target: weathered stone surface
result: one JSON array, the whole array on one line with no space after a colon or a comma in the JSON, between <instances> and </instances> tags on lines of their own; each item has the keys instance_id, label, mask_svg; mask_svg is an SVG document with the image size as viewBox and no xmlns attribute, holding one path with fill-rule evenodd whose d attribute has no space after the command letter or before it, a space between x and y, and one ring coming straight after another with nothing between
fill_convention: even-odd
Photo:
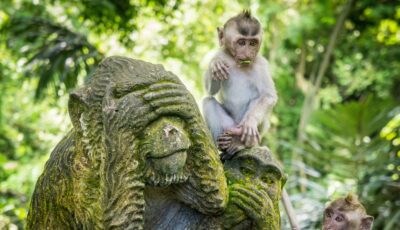
<instances>
[{"instance_id":1,"label":"weathered stone surface","mask_svg":"<svg viewBox=\"0 0 400 230\"><path fill-rule=\"evenodd\" d=\"M146 215L148 222L144 225L149 229L224 229L247 230L257 229L274 230L280 230L280 222L279 203L282 188L286 181L286 176L277 162L271 158L271 153L266 147L254 147L253 148L245 149L235 154L233 158L224 163L225 173L228 181L229 197L229 202L225 212L221 215L204 215L171 198L167 191L161 192L156 188L152 188L146 189Z\"/></svg>"},{"instance_id":2,"label":"weathered stone surface","mask_svg":"<svg viewBox=\"0 0 400 230\"><path fill-rule=\"evenodd\" d=\"M43 173L36 184L28 216L27 229L224 229L279 229L279 202L281 190L285 180L281 169L270 157L269 151L264 148L245 149L223 165L218 158L218 153L193 98L177 77L170 72L164 70L162 66L122 57L112 57L104 60L85 86L70 94L69 111L73 128L56 147L53 151Z\"/></svg>"},{"instance_id":3,"label":"weathered stone surface","mask_svg":"<svg viewBox=\"0 0 400 230\"><path fill-rule=\"evenodd\" d=\"M229 193L229 201L228 206L223 216L223 224L226 229L265 229L276 230L280 229L280 224L279 201L281 197L282 189L286 181L286 177L280 165L273 159L269 150L265 147L254 147L249 149L245 149L239 152L231 159L224 163L224 168L228 183Z\"/></svg>"}]
</instances>

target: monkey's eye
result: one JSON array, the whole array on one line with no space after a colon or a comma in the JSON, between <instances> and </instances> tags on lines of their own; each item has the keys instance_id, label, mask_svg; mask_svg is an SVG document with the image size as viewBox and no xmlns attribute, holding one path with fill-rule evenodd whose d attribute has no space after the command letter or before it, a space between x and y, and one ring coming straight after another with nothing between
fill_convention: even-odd
<instances>
[{"instance_id":1,"label":"monkey's eye","mask_svg":"<svg viewBox=\"0 0 400 230\"><path fill-rule=\"evenodd\" d=\"M258 43L258 41L256 40L251 40L250 42L250 46L256 46Z\"/></svg>"},{"instance_id":2,"label":"monkey's eye","mask_svg":"<svg viewBox=\"0 0 400 230\"><path fill-rule=\"evenodd\" d=\"M244 39L240 39L239 38L238 43L240 46L244 46L246 42L245 41Z\"/></svg>"},{"instance_id":3,"label":"monkey's eye","mask_svg":"<svg viewBox=\"0 0 400 230\"><path fill-rule=\"evenodd\" d=\"M345 219L341 216L337 216L335 219L336 222L341 222Z\"/></svg>"},{"instance_id":4,"label":"monkey's eye","mask_svg":"<svg viewBox=\"0 0 400 230\"><path fill-rule=\"evenodd\" d=\"M331 218L333 213L332 212L329 208L328 211L327 209L325 213L326 217Z\"/></svg>"}]
</instances>

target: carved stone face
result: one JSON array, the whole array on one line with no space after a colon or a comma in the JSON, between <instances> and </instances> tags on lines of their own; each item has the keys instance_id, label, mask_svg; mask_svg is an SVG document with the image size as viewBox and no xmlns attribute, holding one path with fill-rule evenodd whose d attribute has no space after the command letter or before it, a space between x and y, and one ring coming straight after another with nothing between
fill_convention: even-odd
<instances>
[{"instance_id":1,"label":"carved stone face","mask_svg":"<svg viewBox=\"0 0 400 230\"><path fill-rule=\"evenodd\" d=\"M145 175L147 184L158 186L164 186L176 183L180 183L186 181L188 177L184 167L187 159L187 151L191 144L191 142L183 126L183 122L176 118L162 118L149 126L144 132L144 138L140 145L141 151L143 151L147 167L147 171Z\"/></svg>"},{"instance_id":2,"label":"carved stone face","mask_svg":"<svg viewBox=\"0 0 400 230\"><path fill-rule=\"evenodd\" d=\"M224 167L228 182L229 194L229 201L227 209L224 216L224 227L230 229L263 229L267 227L270 229L280 229L279 204L282 188L286 180L286 178L282 171L275 161L271 159L268 149L264 148L253 147L253 148L243 150L235 155L233 158L225 162Z\"/></svg>"},{"instance_id":3,"label":"carved stone face","mask_svg":"<svg viewBox=\"0 0 400 230\"><path fill-rule=\"evenodd\" d=\"M281 193L281 189L285 181L284 176L281 171L279 167L272 162L268 162L260 156L257 156L249 154L242 154L229 161L225 164L225 168L228 181L228 184L251 184L267 192L271 199L279 201Z\"/></svg>"}]
</instances>

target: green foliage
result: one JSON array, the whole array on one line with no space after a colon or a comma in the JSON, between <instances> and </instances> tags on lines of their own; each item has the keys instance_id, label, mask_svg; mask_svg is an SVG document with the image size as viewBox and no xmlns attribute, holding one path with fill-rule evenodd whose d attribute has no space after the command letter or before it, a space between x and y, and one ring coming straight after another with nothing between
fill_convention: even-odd
<instances>
[{"instance_id":1,"label":"green foliage","mask_svg":"<svg viewBox=\"0 0 400 230\"><path fill-rule=\"evenodd\" d=\"M26 208L35 183L42 170L44 162L47 160L51 149L62 135L60 132L66 131L68 123L64 107L66 104L59 101L60 105L55 104L55 101L47 100L34 104L32 101L34 94L34 88L27 82L20 84L14 84L10 80L7 84L7 89L2 90L3 94L2 99L3 104L2 113L3 118L0 127L1 138L0 145L0 212L9 217L11 222L21 227L26 216Z\"/></svg>"},{"instance_id":2,"label":"green foliage","mask_svg":"<svg viewBox=\"0 0 400 230\"><path fill-rule=\"evenodd\" d=\"M7 0L0 2L0 211L0 227L16 225L22 228L26 214L26 209L33 186L51 150L70 126L66 110L67 93L73 88L82 83L101 59L111 55L121 55L161 64L179 76L198 101L204 96L202 75L217 45L216 27L244 8L250 8L264 26L264 40L261 54L270 60L273 75L280 98L271 120L272 127L263 140L284 164L289 177L286 185L295 207L301 226L305 229L319 229L324 202L350 191L358 193L368 212L375 217L375 229L397 229L399 216L400 134L399 102L400 98L400 46L399 34L400 4L395 1L382 1L368 0L355 2L339 34L326 72L314 97L315 103L308 114L305 128L299 128L307 95L315 86L316 76L338 17L347 1L343 0L325 1L226 1L166 1L144 0L137 1L101 0L72 1L60 0ZM304 72L301 79L298 75L304 56ZM282 218L284 230L289 228L286 218Z\"/></svg>"},{"instance_id":3,"label":"green foliage","mask_svg":"<svg viewBox=\"0 0 400 230\"><path fill-rule=\"evenodd\" d=\"M58 95L61 85L65 86L66 89L70 89L76 86L77 82L77 77L83 69L88 76L96 63L97 65L102 56L95 47L90 44L84 36L73 32L66 28L42 18L33 18L29 17L25 18L18 18L14 17L3 29L9 32L12 39L8 40L9 48L15 51L25 59L24 65L26 65L25 76L31 77L32 73L36 73L40 77L36 89L35 97L39 98L42 92L47 88L50 83L55 82L55 88L54 93ZM13 39L17 39L14 44Z\"/></svg>"},{"instance_id":4,"label":"green foliage","mask_svg":"<svg viewBox=\"0 0 400 230\"><path fill-rule=\"evenodd\" d=\"M377 152L376 157L374 162L369 162L359 184L359 190L362 191L362 196L370 209L370 213L376 217L375 224L384 227L385 230L400 228L400 225L398 221L400 214L398 203L399 202L398 193L400 186L400 110L399 108L392 114L397 114L381 131L379 134L382 141L386 146L386 151L381 151L381 149L375 149Z\"/></svg>"},{"instance_id":5,"label":"green foliage","mask_svg":"<svg viewBox=\"0 0 400 230\"><path fill-rule=\"evenodd\" d=\"M313 121L308 128L309 139L305 148L311 157L306 159L323 174L332 174L336 175L340 178L345 179L351 174L356 179L361 179L366 169L375 163L380 155L388 151L388 144L383 140L379 134L380 130L390 121L391 117L389 115L393 107L393 103L387 101L377 100L369 97L359 102L350 102L336 106L332 109L315 112ZM325 163L330 161L330 165Z\"/></svg>"}]
</instances>

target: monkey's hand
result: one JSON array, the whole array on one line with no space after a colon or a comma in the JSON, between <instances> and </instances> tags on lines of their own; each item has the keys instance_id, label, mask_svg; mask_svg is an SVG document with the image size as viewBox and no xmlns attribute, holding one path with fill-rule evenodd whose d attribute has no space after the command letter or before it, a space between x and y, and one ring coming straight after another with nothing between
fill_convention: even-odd
<instances>
[{"instance_id":1,"label":"monkey's hand","mask_svg":"<svg viewBox=\"0 0 400 230\"><path fill-rule=\"evenodd\" d=\"M257 229L279 229L279 224L277 220L277 215L279 215L275 209L273 203L268 194L264 190L256 188L254 185L246 186L236 184L232 186L230 193L230 201L244 211L246 215L250 218L257 227Z\"/></svg>"},{"instance_id":2,"label":"monkey's hand","mask_svg":"<svg viewBox=\"0 0 400 230\"><path fill-rule=\"evenodd\" d=\"M254 146L260 142L260 137L257 126L257 120L251 117L247 117L249 118L245 119L241 122L240 122L238 127L241 127L243 131L241 136L241 140L244 144L246 147L250 147Z\"/></svg>"},{"instance_id":3,"label":"monkey's hand","mask_svg":"<svg viewBox=\"0 0 400 230\"><path fill-rule=\"evenodd\" d=\"M210 63L210 67L211 75L213 80L227 80L229 75L228 72L228 70L229 66L221 59L217 58L211 61L213 62Z\"/></svg>"}]
</instances>

